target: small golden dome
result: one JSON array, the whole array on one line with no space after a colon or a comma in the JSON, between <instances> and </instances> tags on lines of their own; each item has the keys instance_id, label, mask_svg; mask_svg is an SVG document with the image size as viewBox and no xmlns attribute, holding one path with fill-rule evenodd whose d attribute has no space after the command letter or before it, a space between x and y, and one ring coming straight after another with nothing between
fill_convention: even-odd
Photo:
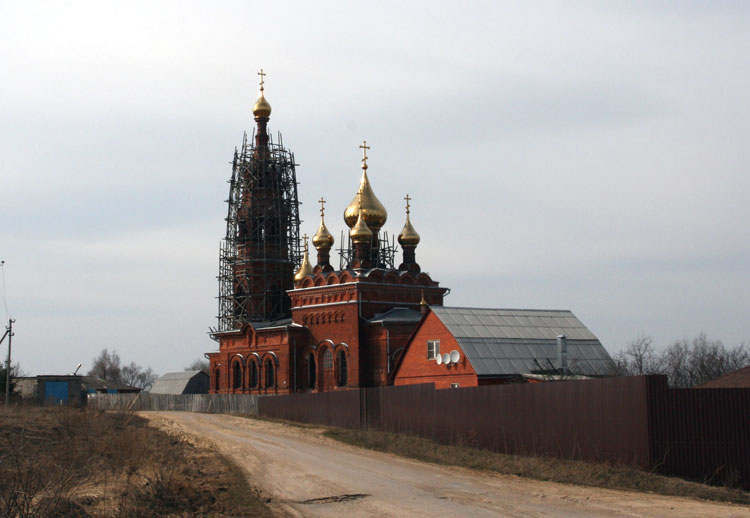
<instances>
[{"instance_id":1,"label":"small golden dome","mask_svg":"<svg viewBox=\"0 0 750 518\"><path fill-rule=\"evenodd\" d=\"M420 237L413 227L410 221L410 201L411 199L408 194L404 198L406 201L406 222L401 232L398 237L398 242L403 246L417 246L420 241Z\"/></svg>"},{"instance_id":2,"label":"small golden dome","mask_svg":"<svg viewBox=\"0 0 750 518\"><path fill-rule=\"evenodd\" d=\"M313 236L312 241L316 249L328 249L332 247L334 243L334 238L327 228L324 221L324 206L325 201L322 197L319 201L321 204L321 220L320 225L315 235Z\"/></svg>"},{"instance_id":3,"label":"small golden dome","mask_svg":"<svg viewBox=\"0 0 750 518\"><path fill-rule=\"evenodd\" d=\"M294 277L294 282L297 283L301 282L305 277L313 274L313 268L309 260L308 251L307 239L307 235L304 236L305 247L303 259L301 264L299 268Z\"/></svg>"},{"instance_id":4,"label":"small golden dome","mask_svg":"<svg viewBox=\"0 0 750 518\"><path fill-rule=\"evenodd\" d=\"M363 216L363 210L361 207L361 194L358 195L359 203L359 213L356 222L350 231L350 237L355 244L368 242L372 240L373 234L366 223Z\"/></svg>"},{"instance_id":5,"label":"small golden dome","mask_svg":"<svg viewBox=\"0 0 750 518\"><path fill-rule=\"evenodd\" d=\"M352 228L357 221L360 212L359 205L359 199L361 194L361 210L364 216L364 220L367 226L376 232L384 225L387 219L387 212L385 208L375 195L370 184L367 174L367 157L366 152L369 147L365 143L360 147L364 149L364 156L362 162L362 175L359 188L354 198L344 212L344 218L348 227Z\"/></svg>"},{"instance_id":6,"label":"small golden dome","mask_svg":"<svg viewBox=\"0 0 750 518\"><path fill-rule=\"evenodd\" d=\"M253 113L255 117L269 117L272 110L271 105L267 101L264 96L263 89L261 89L260 96L256 102L253 107Z\"/></svg>"},{"instance_id":7,"label":"small golden dome","mask_svg":"<svg viewBox=\"0 0 750 518\"><path fill-rule=\"evenodd\" d=\"M406 221L404 226L401 232L398 237L398 241L400 245L405 246L417 246L420 241L420 237L411 224L408 212L406 216Z\"/></svg>"}]
</instances>

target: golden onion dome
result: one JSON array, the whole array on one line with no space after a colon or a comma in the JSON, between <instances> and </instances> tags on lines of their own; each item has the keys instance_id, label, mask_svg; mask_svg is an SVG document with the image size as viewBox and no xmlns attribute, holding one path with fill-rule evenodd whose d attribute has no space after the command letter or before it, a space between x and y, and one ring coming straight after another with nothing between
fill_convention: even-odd
<instances>
[{"instance_id":1,"label":"golden onion dome","mask_svg":"<svg viewBox=\"0 0 750 518\"><path fill-rule=\"evenodd\" d=\"M294 282L297 283L302 281L305 277L313 274L313 268L309 260L307 241L307 235L304 236L305 247L303 259L301 264L299 268L294 277Z\"/></svg>"},{"instance_id":2,"label":"golden onion dome","mask_svg":"<svg viewBox=\"0 0 750 518\"><path fill-rule=\"evenodd\" d=\"M312 241L316 249L328 249L332 247L334 243L334 239L333 235L329 232L325 224L323 214L321 214L321 220L320 225L315 235L313 236Z\"/></svg>"},{"instance_id":3,"label":"golden onion dome","mask_svg":"<svg viewBox=\"0 0 750 518\"><path fill-rule=\"evenodd\" d=\"M360 202L359 213L356 222L350 230L350 237L355 244L368 242L372 240L373 233L365 222L363 215L363 210L361 207L361 195L358 196Z\"/></svg>"},{"instance_id":4,"label":"golden onion dome","mask_svg":"<svg viewBox=\"0 0 750 518\"><path fill-rule=\"evenodd\" d=\"M413 227L410 221L409 212L406 215L406 221L404 226L401 232L398 237L398 241L400 245L405 246L417 246L420 241L420 237Z\"/></svg>"},{"instance_id":5,"label":"golden onion dome","mask_svg":"<svg viewBox=\"0 0 750 518\"><path fill-rule=\"evenodd\" d=\"M252 110L255 117L264 117L266 118L270 116L272 110L271 106L267 101L264 96L263 88L260 90L260 96L254 105Z\"/></svg>"},{"instance_id":6,"label":"golden onion dome","mask_svg":"<svg viewBox=\"0 0 750 518\"><path fill-rule=\"evenodd\" d=\"M359 200L361 195L361 209L364 216L364 220L367 226L377 232L385 223L387 219L387 212L385 208L375 195L370 184L367 174L367 157L366 152L369 148L365 142L359 147L364 149L364 155L362 161L362 175L359 188L354 198L344 212L344 218L348 227L352 228L359 216Z\"/></svg>"}]
</instances>

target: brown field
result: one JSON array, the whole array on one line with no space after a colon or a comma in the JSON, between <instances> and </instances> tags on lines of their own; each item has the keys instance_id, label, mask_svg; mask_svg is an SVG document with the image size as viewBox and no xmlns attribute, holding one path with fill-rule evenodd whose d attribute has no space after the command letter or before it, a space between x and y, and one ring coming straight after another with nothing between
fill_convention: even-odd
<instances>
[{"instance_id":1,"label":"brown field","mask_svg":"<svg viewBox=\"0 0 750 518\"><path fill-rule=\"evenodd\" d=\"M106 413L98 411L63 408L20 407L0 411L0 516L11 518L45 517L104 518L195 517L215 518L228 516L251 517L273 516L260 495L249 486L242 470L226 459L147 425L147 421L131 413Z\"/></svg>"}]
</instances>

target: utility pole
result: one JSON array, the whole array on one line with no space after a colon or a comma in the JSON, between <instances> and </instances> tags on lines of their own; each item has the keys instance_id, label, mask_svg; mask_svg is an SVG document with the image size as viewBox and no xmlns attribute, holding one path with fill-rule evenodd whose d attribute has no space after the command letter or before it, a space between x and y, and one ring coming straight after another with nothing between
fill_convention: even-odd
<instances>
[{"instance_id":1,"label":"utility pole","mask_svg":"<svg viewBox=\"0 0 750 518\"><path fill-rule=\"evenodd\" d=\"M0 345L7 335L8 339L8 353L6 367L5 401L6 409L9 403L10 385L10 376L11 354L11 350L13 331L13 323L16 321L13 319L9 319L9 323L6 327L6 332L0 340Z\"/></svg>"}]
</instances>

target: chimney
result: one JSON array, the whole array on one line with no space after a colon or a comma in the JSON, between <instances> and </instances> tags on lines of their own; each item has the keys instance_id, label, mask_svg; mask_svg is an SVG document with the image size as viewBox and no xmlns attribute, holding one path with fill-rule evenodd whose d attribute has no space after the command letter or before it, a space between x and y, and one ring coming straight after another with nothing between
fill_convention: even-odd
<instances>
[{"instance_id":1,"label":"chimney","mask_svg":"<svg viewBox=\"0 0 750 518\"><path fill-rule=\"evenodd\" d=\"M568 374L568 362L567 345L566 336L561 334L556 337L557 341L558 357L558 361L559 369L562 374Z\"/></svg>"}]
</instances>

